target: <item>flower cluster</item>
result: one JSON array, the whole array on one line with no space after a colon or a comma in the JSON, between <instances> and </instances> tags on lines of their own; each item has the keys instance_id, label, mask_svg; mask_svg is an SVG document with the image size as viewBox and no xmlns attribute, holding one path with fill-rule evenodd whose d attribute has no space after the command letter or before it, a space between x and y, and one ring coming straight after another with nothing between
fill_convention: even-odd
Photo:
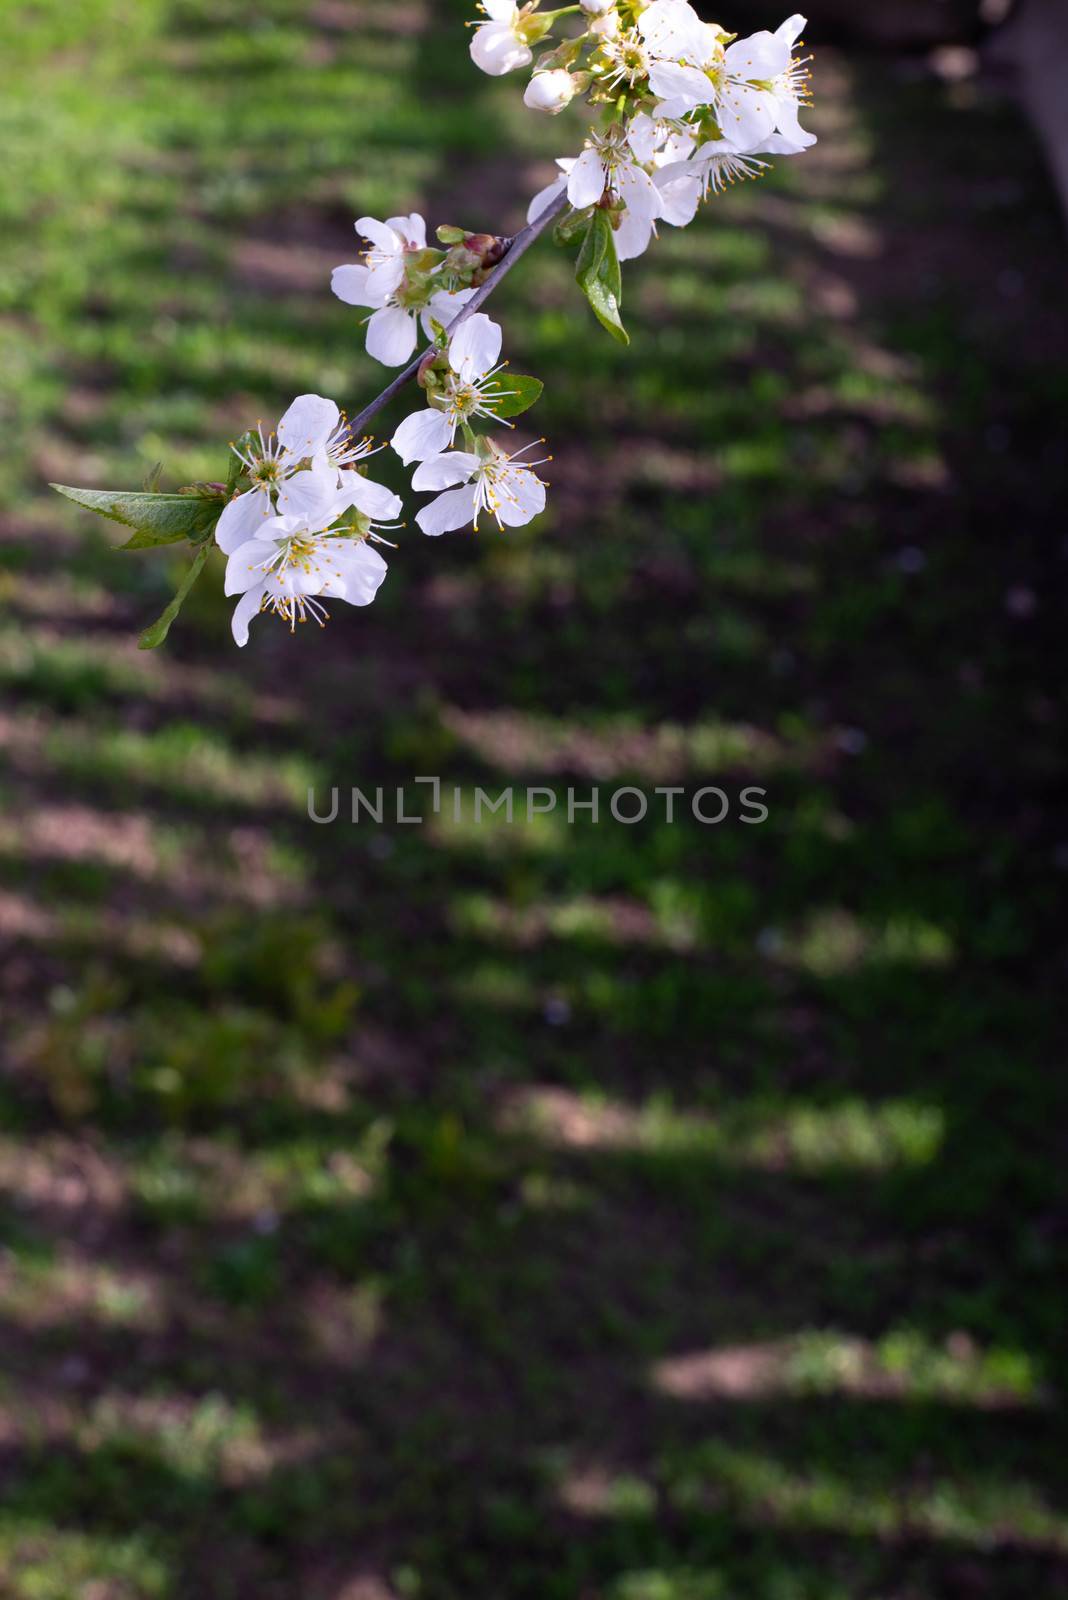
<instances>
[{"instance_id":1,"label":"flower cluster","mask_svg":"<svg viewBox=\"0 0 1068 1600\"><path fill-rule=\"evenodd\" d=\"M493 77L532 68L522 99L530 109L553 116L583 100L597 116L577 154L557 160L558 175L530 201L526 231L514 240L442 225L431 242L420 214L357 219L361 258L334 269L331 288L340 301L364 311L366 350L376 362L405 369L351 424L333 402L315 394L297 397L271 433L259 426L234 445L227 483L193 485L176 495L96 491L56 486L76 502L135 529L126 547L140 549L188 537L196 555L172 604L140 640L146 649L161 643L214 543L227 555L225 593L239 597L232 623L236 642L246 644L251 620L263 610L288 621L324 620L330 598L362 606L372 601L387 572L378 545L403 511L400 497L366 475L373 445L359 430L410 378L418 382L424 402L392 432L391 449L412 472L411 489L430 495L414 521L427 536L493 524L500 531L528 523L545 508L547 486L535 470L551 457L530 458L544 440L506 449L503 432L540 397L541 381L515 373L501 357L502 331L479 307L530 243L553 222L556 243L577 250L575 277L595 316L615 339L629 343L621 317L622 263L644 254L661 224L685 227L703 202L737 180L761 176L771 155L797 155L816 141L799 121L809 97L807 58L796 53L805 18L793 15L777 29L740 38L701 18L687 0L584 0L543 11L540 0L482 0L469 45L474 64Z\"/></svg>"},{"instance_id":2,"label":"flower cluster","mask_svg":"<svg viewBox=\"0 0 1068 1600\"><path fill-rule=\"evenodd\" d=\"M618 261L639 257L647 248L659 222L685 227L702 201L736 180L759 176L767 167L764 155L796 155L817 141L800 126L799 113L809 100L807 59L794 53L806 20L794 14L776 30L739 38L700 18L687 0L580 0L587 24L584 35L564 42L537 61L523 98L529 108L556 115L580 95L606 112L606 124L590 132L578 157L559 159L560 176L531 200L530 219L565 191L573 215L597 206L609 211ZM488 19L477 26L470 48L475 64L495 75L532 64L534 43L546 37L545 23L557 14L539 12L537 2L520 7L508 0L482 0Z\"/></svg>"},{"instance_id":3,"label":"flower cluster","mask_svg":"<svg viewBox=\"0 0 1068 1600\"><path fill-rule=\"evenodd\" d=\"M286 619L291 627L310 618L322 624L327 616L321 597L327 596L358 605L370 603L386 574L386 562L372 546L403 508L399 496L365 476L361 463L373 452L369 438L354 441L336 403L315 394L296 398L271 434L265 436L261 426L232 449L250 486L229 500L215 528L216 543L227 556L225 594L241 595L232 620L233 636L240 647L248 642L250 620L264 610Z\"/></svg>"}]
</instances>

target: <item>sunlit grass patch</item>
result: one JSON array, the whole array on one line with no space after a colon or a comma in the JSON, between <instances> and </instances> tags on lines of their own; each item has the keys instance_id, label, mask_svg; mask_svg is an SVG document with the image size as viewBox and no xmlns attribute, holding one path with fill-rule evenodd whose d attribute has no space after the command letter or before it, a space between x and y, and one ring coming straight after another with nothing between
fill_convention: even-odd
<instances>
[{"instance_id":1,"label":"sunlit grass patch","mask_svg":"<svg viewBox=\"0 0 1068 1600\"><path fill-rule=\"evenodd\" d=\"M936 1401L984 1410L1041 1405L1047 1399L1034 1362L1025 1351L1006 1346L981 1346L960 1330L940 1342L917 1330L905 1327L893 1330L874 1340L828 1331L809 1331L774 1341L720 1347L666 1358L655 1365L649 1381L658 1390L683 1402L754 1401L778 1396L849 1395L868 1400Z\"/></svg>"},{"instance_id":2,"label":"sunlit grass patch","mask_svg":"<svg viewBox=\"0 0 1068 1600\"><path fill-rule=\"evenodd\" d=\"M470 712L449 708L442 719L459 743L477 754L484 762L506 772L551 775L569 773L598 780L635 775L652 781L737 769L763 773L803 766L811 753L800 741L793 745L762 728L707 719L689 726L667 722L655 727L633 716L569 718L533 714L509 708L493 711Z\"/></svg>"},{"instance_id":3,"label":"sunlit grass patch","mask_svg":"<svg viewBox=\"0 0 1068 1600\"><path fill-rule=\"evenodd\" d=\"M82 900L98 906L122 886L143 901L164 890L169 907L243 903L263 909L301 903L306 897L308 864L298 849L253 826L220 830L189 823L166 822L146 811L114 811L24 795L10 799L0 822L0 874L15 892L32 877L48 888L52 914L43 918L42 927L55 930L62 921L69 935L77 932L77 907ZM119 943L141 915L131 907L119 924Z\"/></svg>"},{"instance_id":4,"label":"sunlit grass patch","mask_svg":"<svg viewBox=\"0 0 1068 1600\"><path fill-rule=\"evenodd\" d=\"M944 1117L939 1108L905 1100L876 1103L854 1100L835 1104L727 1105L719 1116L680 1108L660 1099L636 1107L592 1090L584 1094L559 1088L514 1091L507 1102L504 1125L565 1147L617 1149L667 1158L675 1155L703 1154L716 1165L777 1169L812 1175L852 1171L880 1172L929 1164L937 1156L944 1134Z\"/></svg>"},{"instance_id":5,"label":"sunlit grass patch","mask_svg":"<svg viewBox=\"0 0 1068 1600\"><path fill-rule=\"evenodd\" d=\"M151 733L34 713L21 713L4 720L2 747L20 768L34 772L50 770L69 779L113 785L132 784L162 790L177 799L203 806L226 802L249 805L274 804L305 811L309 789L323 782L314 760L294 753L271 754L236 751L223 735L191 723L172 722Z\"/></svg>"},{"instance_id":6,"label":"sunlit grass patch","mask_svg":"<svg viewBox=\"0 0 1068 1600\"><path fill-rule=\"evenodd\" d=\"M143 1213L159 1221L206 1221L217 1217L271 1231L287 1213L340 1206L369 1198L384 1172L391 1129L385 1120L373 1121L359 1133L347 1119L334 1139L287 1139L262 1150L244 1150L235 1144L171 1135L131 1154L130 1194Z\"/></svg>"},{"instance_id":7,"label":"sunlit grass patch","mask_svg":"<svg viewBox=\"0 0 1068 1600\"><path fill-rule=\"evenodd\" d=\"M941 968L953 963L955 953L953 937L939 925L915 916L901 916L888 919L881 927L867 922L844 908L830 908L811 912L799 930L785 933L769 929L763 940L763 950L775 960L820 977L831 977L867 966L914 966L922 968Z\"/></svg>"},{"instance_id":8,"label":"sunlit grass patch","mask_svg":"<svg viewBox=\"0 0 1068 1600\"><path fill-rule=\"evenodd\" d=\"M12 1600L69 1600L107 1592L122 1600L166 1600L174 1594L172 1569L167 1559L157 1552L158 1540L150 1533L105 1535L83 1532L40 1517L0 1511L0 1576Z\"/></svg>"},{"instance_id":9,"label":"sunlit grass patch","mask_svg":"<svg viewBox=\"0 0 1068 1600\"><path fill-rule=\"evenodd\" d=\"M166 1312L158 1282L152 1274L92 1260L76 1252L67 1250L51 1259L15 1257L9 1264L0 1268L0 1314L24 1328L43 1329L75 1323L143 1330L159 1330Z\"/></svg>"},{"instance_id":10,"label":"sunlit grass patch","mask_svg":"<svg viewBox=\"0 0 1068 1600\"><path fill-rule=\"evenodd\" d=\"M455 901L450 918L459 932L489 940L503 940L520 948L537 944L547 939L616 944L638 944L682 949L691 947L699 940L693 919L680 914L661 920L654 911L631 900L582 896L561 900L539 899L529 904L513 906L485 895L467 895Z\"/></svg>"},{"instance_id":11,"label":"sunlit grass patch","mask_svg":"<svg viewBox=\"0 0 1068 1600\"><path fill-rule=\"evenodd\" d=\"M496 813L484 808L476 821L473 785L463 784L460 811L457 817L450 785L443 788L444 803L440 812L428 819L425 834L432 845L447 850L476 852L490 859L529 855L535 859L556 860L567 848L571 831L567 824L564 798L560 797L556 811L527 815L522 794L517 797L518 804L510 824L504 811ZM500 793L500 785L486 784L486 791L492 801ZM545 803L543 795L537 803Z\"/></svg>"},{"instance_id":12,"label":"sunlit grass patch","mask_svg":"<svg viewBox=\"0 0 1068 1600\"><path fill-rule=\"evenodd\" d=\"M273 1446L257 1415L247 1403L236 1404L219 1393L197 1398L178 1393L152 1396L134 1396L104 1393L94 1402L77 1431L77 1446L89 1456L98 1451L128 1451L133 1455L143 1449L181 1478L210 1485L221 1482L233 1487L265 1475L285 1451ZM296 1441L288 1441L290 1451Z\"/></svg>"},{"instance_id":13,"label":"sunlit grass patch","mask_svg":"<svg viewBox=\"0 0 1068 1600\"><path fill-rule=\"evenodd\" d=\"M1053 1552L1068 1551L1068 1519L1041 1486L991 1462L951 1472L894 1472L874 1458L837 1471L820 1465L793 1468L773 1454L708 1440L675 1464L666 1493L667 1502L681 1513L716 1504L768 1527L834 1531L892 1541L916 1538L951 1539L980 1550L989 1549L1003 1529L1014 1545Z\"/></svg>"}]
</instances>

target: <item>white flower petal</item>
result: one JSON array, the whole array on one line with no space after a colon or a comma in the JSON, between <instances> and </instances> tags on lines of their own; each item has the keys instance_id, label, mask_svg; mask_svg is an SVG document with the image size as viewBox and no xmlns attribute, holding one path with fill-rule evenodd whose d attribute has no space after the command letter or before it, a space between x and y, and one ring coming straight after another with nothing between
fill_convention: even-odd
<instances>
[{"instance_id":1,"label":"white flower petal","mask_svg":"<svg viewBox=\"0 0 1068 1600\"><path fill-rule=\"evenodd\" d=\"M323 527L327 525L327 516L338 496L338 470L331 468L325 470L313 468L297 472L280 485L278 493L278 508L283 516L304 517L309 525Z\"/></svg>"},{"instance_id":2,"label":"white flower petal","mask_svg":"<svg viewBox=\"0 0 1068 1600\"><path fill-rule=\"evenodd\" d=\"M366 343L367 353L386 366L400 366L409 359L415 349L417 341L416 320L409 312L400 307L388 306L375 311L367 323Z\"/></svg>"},{"instance_id":3,"label":"white flower petal","mask_svg":"<svg viewBox=\"0 0 1068 1600\"><path fill-rule=\"evenodd\" d=\"M508 23L491 21L476 28L469 47L470 55L477 66L489 75L500 76L530 64L533 58L531 49L517 37Z\"/></svg>"},{"instance_id":4,"label":"white flower petal","mask_svg":"<svg viewBox=\"0 0 1068 1600\"><path fill-rule=\"evenodd\" d=\"M656 185L646 172L635 164L629 164L617 169L615 180L616 188L628 211L638 217L651 222L658 216L662 197Z\"/></svg>"},{"instance_id":5,"label":"white flower petal","mask_svg":"<svg viewBox=\"0 0 1068 1600\"><path fill-rule=\"evenodd\" d=\"M560 68L551 70L535 72L528 84L523 97L524 104L529 108L554 115L564 110L574 97L576 90L576 81L566 69Z\"/></svg>"},{"instance_id":6,"label":"white flower petal","mask_svg":"<svg viewBox=\"0 0 1068 1600\"><path fill-rule=\"evenodd\" d=\"M454 531L474 521L476 492L473 484L448 490L422 508L416 515L416 523L424 533L431 536L437 536L449 531Z\"/></svg>"},{"instance_id":7,"label":"white flower petal","mask_svg":"<svg viewBox=\"0 0 1068 1600\"><path fill-rule=\"evenodd\" d=\"M261 531L264 523L275 514L268 491L257 486L245 492L229 502L222 512L215 529L215 539L220 549L229 554Z\"/></svg>"},{"instance_id":8,"label":"white flower petal","mask_svg":"<svg viewBox=\"0 0 1068 1600\"><path fill-rule=\"evenodd\" d=\"M758 147L758 151L748 153L791 155L799 154L817 142L817 136L807 132L796 125L796 132L786 133L780 131L772 134Z\"/></svg>"},{"instance_id":9,"label":"white flower petal","mask_svg":"<svg viewBox=\"0 0 1068 1600\"><path fill-rule=\"evenodd\" d=\"M387 564L378 552L364 541L336 540L337 550L333 552L340 575L341 587L330 590L350 604L363 606L372 602L388 572Z\"/></svg>"},{"instance_id":10,"label":"white flower petal","mask_svg":"<svg viewBox=\"0 0 1068 1600\"><path fill-rule=\"evenodd\" d=\"M380 251L387 254L395 254L403 249L404 241L403 236L393 225L394 219L384 223L368 216L358 218L355 224L356 233L368 240Z\"/></svg>"},{"instance_id":11,"label":"white flower petal","mask_svg":"<svg viewBox=\"0 0 1068 1600\"><path fill-rule=\"evenodd\" d=\"M765 144L765 149L770 153L792 154L799 153L817 142L816 136L801 128L799 121L799 108L797 102L779 95L777 99L778 109L777 120L778 134L769 135L769 140L780 140L777 145Z\"/></svg>"},{"instance_id":12,"label":"white flower petal","mask_svg":"<svg viewBox=\"0 0 1068 1600\"><path fill-rule=\"evenodd\" d=\"M443 412L429 407L408 416L398 427L391 441L391 445L406 465L427 459L446 451L451 441L451 431L449 423Z\"/></svg>"},{"instance_id":13,"label":"white flower petal","mask_svg":"<svg viewBox=\"0 0 1068 1600\"><path fill-rule=\"evenodd\" d=\"M502 23L510 23L514 21L518 13L518 7L517 0L482 0L482 9L490 20Z\"/></svg>"},{"instance_id":14,"label":"white flower petal","mask_svg":"<svg viewBox=\"0 0 1068 1600\"><path fill-rule=\"evenodd\" d=\"M725 50L724 63L731 76L746 81L765 81L777 77L789 64L793 41L761 29L749 37L735 41Z\"/></svg>"},{"instance_id":15,"label":"white flower petal","mask_svg":"<svg viewBox=\"0 0 1068 1600\"><path fill-rule=\"evenodd\" d=\"M529 469L518 466L509 466L501 473L498 481L500 490L499 501L494 513L505 526L514 527L525 525L544 509L546 501L545 484Z\"/></svg>"},{"instance_id":16,"label":"white flower petal","mask_svg":"<svg viewBox=\"0 0 1068 1600\"><path fill-rule=\"evenodd\" d=\"M738 151L751 151L768 138L775 126L778 109L774 95L768 91L753 88L746 84L732 84L727 86L717 102L716 118L722 133Z\"/></svg>"},{"instance_id":17,"label":"white flower petal","mask_svg":"<svg viewBox=\"0 0 1068 1600\"><path fill-rule=\"evenodd\" d=\"M704 73L693 67L669 62L654 62L650 68L649 83L653 93L672 105L688 111L713 102L716 92L711 81Z\"/></svg>"},{"instance_id":18,"label":"white flower petal","mask_svg":"<svg viewBox=\"0 0 1068 1600\"><path fill-rule=\"evenodd\" d=\"M475 473L480 465L480 459L476 454L460 451L450 451L426 460L417 468L412 480L413 489L419 491L440 490L465 481Z\"/></svg>"},{"instance_id":19,"label":"white flower petal","mask_svg":"<svg viewBox=\"0 0 1068 1600\"><path fill-rule=\"evenodd\" d=\"M638 18L638 27L647 49L653 55L670 59L696 58L696 52L700 47L702 24L700 17L685 0L654 0Z\"/></svg>"},{"instance_id":20,"label":"white flower petal","mask_svg":"<svg viewBox=\"0 0 1068 1600\"><path fill-rule=\"evenodd\" d=\"M403 281L405 270L403 256L400 254L368 264L365 292L370 296L374 296L374 304L381 305L393 294Z\"/></svg>"},{"instance_id":21,"label":"white flower petal","mask_svg":"<svg viewBox=\"0 0 1068 1600\"><path fill-rule=\"evenodd\" d=\"M541 214L558 196L567 187L567 176L563 174L553 182L536 193L529 204L526 215L528 225L534 222Z\"/></svg>"},{"instance_id":22,"label":"white flower petal","mask_svg":"<svg viewBox=\"0 0 1068 1600\"><path fill-rule=\"evenodd\" d=\"M421 324L428 339L434 337L430 321L435 319L444 329L448 328L475 293L475 289L467 289L450 293L441 289L435 293L420 315Z\"/></svg>"},{"instance_id":23,"label":"white flower petal","mask_svg":"<svg viewBox=\"0 0 1068 1600\"><path fill-rule=\"evenodd\" d=\"M575 162L568 177L567 191L570 204L577 209L582 209L597 202L603 194L606 183L606 172L600 153L590 146L584 150Z\"/></svg>"},{"instance_id":24,"label":"white flower petal","mask_svg":"<svg viewBox=\"0 0 1068 1600\"><path fill-rule=\"evenodd\" d=\"M426 224L424 219L419 213L413 213L405 217L390 219L390 224L396 228L410 248L420 250L426 247Z\"/></svg>"},{"instance_id":25,"label":"white flower petal","mask_svg":"<svg viewBox=\"0 0 1068 1600\"><path fill-rule=\"evenodd\" d=\"M662 168L656 175L655 181L661 195L660 217L675 227L687 226L693 219L702 196L703 182L700 168L690 161L679 161Z\"/></svg>"},{"instance_id":26,"label":"white flower petal","mask_svg":"<svg viewBox=\"0 0 1068 1600\"><path fill-rule=\"evenodd\" d=\"M228 596L244 593L253 586L260 585L265 581L264 564L276 554L278 546L271 540L252 539L246 542L231 553L227 562L224 583L224 594Z\"/></svg>"},{"instance_id":27,"label":"white flower petal","mask_svg":"<svg viewBox=\"0 0 1068 1600\"><path fill-rule=\"evenodd\" d=\"M315 394L306 394L297 397L288 408L277 427L277 438L292 459L299 460L316 455L338 427L340 420L339 408L333 401Z\"/></svg>"},{"instance_id":28,"label":"white flower petal","mask_svg":"<svg viewBox=\"0 0 1068 1600\"><path fill-rule=\"evenodd\" d=\"M663 127L645 112L640 112L631 121L627 129L627 139L631 149L638 160L643 163L650 162L656 150L663 141Z\"/></svg>"},{"instance_id":29,"label":"white flower petal","mask_svg":"<svg viewBox=\"0 0 1068 1600\"><path fill-rule=\"evenodd\" d=\"M484 313L478 311L468 319L451 339L449 350L450 365L463 381L468 382L482 377L498 362L502 344L501 326Z\"/></svg>"},{"instance_id":30,"label":"white flower petal","mask_svg":"<svg viewBox=\"0 0 1068 1600\"><path fill-rule=\"evenodd\" d=\"M368 286L368 269L365 265L353 264L346 264L333 269L331 282L332 292L345 303L358 306L377 306L382 304L384 297Z\"/></svg>"},{"instance_id":31,"label":"white flower petal","mask_svg":"<svg viewBox=\"0 0 1068 1600\"><path fill-rule=\"evenodd\" d=\"M234 640L239 647L244 647L248 641L250 623L260 611L266 585L261 584L244 592L234 611L231 624Z\"/></svg>"},{"instance_id":32,"label":"white flower petal","mask_svg":"<svg viewBox=\"0 0 1068 1600\"><path fill-rule=\"evenodd\" d=\"M617 260L621 262L637 258L647 250L653 235L653 220L626 209L622 215L614 236Z\"/></svg>"},{"instance_id":33,"label":"white flower petal","mask_svg":"<svg viewBox=\"0 0 1068 1600\"><path fill-rule=\"evenodd\" d=\"M346 503L354 507L364 515L379 523L398 517L403 509L403 502L394 492L357 472L345 470L341 472L342 492Z\"/></svg>"}]
</instances>

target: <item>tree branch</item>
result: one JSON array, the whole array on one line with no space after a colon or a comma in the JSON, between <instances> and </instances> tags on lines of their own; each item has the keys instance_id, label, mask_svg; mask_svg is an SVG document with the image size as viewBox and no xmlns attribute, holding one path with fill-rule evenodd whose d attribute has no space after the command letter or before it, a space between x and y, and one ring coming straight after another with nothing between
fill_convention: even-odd
<instances>
[{"instance_id":1,"label":"tree branch","mask_svg":"<svg viewBox=\"0 0 1068 1600\"><path fill-rule=\"evenodd\" d=\"M526 251L567 205L567 195L565 190L509 242L506 254L451 323L446 331L451 335L470 317L478 311ZM415 377L427 353L424 349L392 380L382 392L349 421L349 431L352 436L358 436L374 416L400 392L403 387Z\"/></svg>"}]
</instances>

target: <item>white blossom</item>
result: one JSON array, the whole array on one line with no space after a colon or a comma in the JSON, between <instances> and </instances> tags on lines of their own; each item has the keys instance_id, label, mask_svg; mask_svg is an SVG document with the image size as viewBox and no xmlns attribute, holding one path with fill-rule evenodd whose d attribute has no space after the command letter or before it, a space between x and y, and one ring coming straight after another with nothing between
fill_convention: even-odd
<instances>
[{"instance_id":1,"label":"white blossom","mask_svg":"<svg viewBox=\"0 0 1068 1600\"><path fill-rule=\"evenodd\" d=\"M252 485L227 503L215 528L216 541L226 553L255 534L264 523L277 514L313 513L328 504L338 489L337 476L321 456L318 421L322 407L330 407L335 421L340 415L334 403L315 395L303 395L292 401L274 433L264 434L261 423L244 451L232 446Z\"/></svg>"},{"instance_id":2,"label":"white blossom","mask_svg":"<svg viewBox=\"0 0 1068 1600\"><path fill-rule=\"evenodd\" d=\"M450 341L448 357L450 368L444 387L435 397L438 403L410 415L400 424L391 441L392 447L407 465L442 453L452 446L458 426L479 417L495 417L493 402L502 399L502 391L493 383L505 364L498 362L502 341L501 327L485 314L480 312L468 318Z\"/></svg>"},{"instance_id":3,"label":"white blossom","mask_svg":"<svg viewBox=\"0 0 1068 1600\"><path fill-rule=\"evenodd\" d=\"M575 80L570 73L563 69L555 69L550 71L536 72L529 81L523 97L524 104L529 108L555 115L567 107L576 92Z\"/></svg>"},{"instance_id":4,"label":"white blossom","mask_svg":"<svg viewBox=\"0 0 1068 1600\"><path fill-rule=\"evenodd\" d=\"M430 318L435 318L446 326L458 313L473 291L467 290L451 293L438 290L425 303L407 303L398 297L398 290L385 290L371 278L373 269L364 264L347 264L335 268L332 275L332 290L337 297L349 305L372 308L372 314L367 320L366 349L372 357L387 366L403 365L416 350L420 320L427 335L431 337Z\"/></svg>"},{"instance_id":5,"label":"white blossom","mask_svg":"<svg viewBox=\"0 0 1068 1600\"><path fill-rule=\"evenodd\" d=\"M394 293L404 278L406 252L423 250L426 246L426 228L424 220L419 214L414 213L408 216L391 217L384 223L367 216L358 219L355 225L357 233L371 242L364 258L368 269L367 286L386 294Z\"/></svg>"},{"instance_id":6,"label":"white blossom","mask_svg":"<svg viewBox=\"0 0 1068 1600\"><path fill-rule=\"evenodd\" d=\"M605 40L614 40L622 30L623 26L620 14L614 6L599 16L595 16L589 24L588 31L592 36Z\"/></svg>"},{"instance_id":7,"label":"white blossom","mask_svg":"<svg viewBox=\"0 0 1068 1600\"><path fill-rule=\"evenodd\" d=\"M640 14L637 25L650 59L700 64L713 59L716 47L723 32L717 25L704 22L686 0L654 0Z\"/></svg>"},{"instance_id":8,"label":"white blossom","mask_svg":"<svg viewBox=\"0 0 1068 1600\"><path fill-rule=\"evenodd\" d=\"M761 176L770 165L752 152L741 153L734 149L727 140L708 142L698 148L689 164L699 178L704 196L709 192L720 193L736 182ZM767 153L769 146L766 142L761 153Z\"/></svg>"},{"instance_id":9,"label":"white blossom","mask_svg":"<svg viewBox=\"0 0 1068 1600\"><path fill-rule=\"evenodd\" d=\"M543 461L522 462L518 459L531 445L509 457L488 439L482 439L480 453L455 451L440 454L424 461L413 476L412 485L415 490L446 490L418 511L416 521L423 532L433 537L472 524L477 532L479 513L489 511L500 529L524 525L545 508L545 485L532 469Z\"/></svg>"},{"instance_id":10,"label":"white blossom","mask_svg":"<svg viewBox=\"0 0 1068 1600\"><path fill-rule=\"evenodd\" d=\"M522 9L514 0L481 0L481 8L488 20L477 25L470 44L470 55L477 66L489 75L500 76L519 68L529 65L533 58L531 49L521 29Z\"/></svg>"},{"instance_id":11,"label":"white blossom","mask_svg":"<svg viewBox=\"0 0 1068 1600\"><path fill-rule=\"evenodd\" d=\"M579 0L582 9L587 15L596 17L601 16L614 9L616 0Z\"/></svg>"},{"instance_id":12,"label":"white blossom","mask_svg":"<svg viewBox=\"0 0 1068 1600\"><path fill-rule=\"evenodd\" d=\"M332 490L367 517L382 520L398 516L403 508L400 498L387 488L367 478L357 465L376 452L370 438L353 439L346 418L334 402L321 396L307 395L297 400L279 425L279 436L296 457L310 458L313 471L328 476ZM280 511L300 509L280 502Z\"/></svg>"},{"instance_id":13,"label":"white blossom","mask_svg":"<svg viewBox=\"0 0 1068 1600\"><path fill-rule=\"evenodd\" d=\"M526 217L528 225L534 222L541 214L567 187L568 177L574 164L574 158L561 158L555 162L561 173L553 182L535 194L528 207Z\"/></svg>"},{"instance_id":14,"label":"white blossom","mask_svg":"<svg viewBox=\"0 0 1068 1600\"><path fill-rule=\"evenodd\" d=\"M582 209L596 203L606 191L624 208L615 235L617 258L622 261L641 255L649 244L655 220L661 214L662 202L659 191L642 164L625 130L611 127L605 134L590 134L583 151L572 166L567 176L567 197L574 209Z\"/></svg>"},{"instance_id":15,"label":"white blossom","mask_svg":"<svg viewBox=\"0 0 1068 1600\"><path fill-rule=\"evenodd\" d=\"M659 114L676 118L705 106L711 107L724 138L738 151L753 152L777 131L798 151L814 143L816 138L799 127L798 109L807 99L807 73L804 61L793 58L793 48L806 22L796 13L774 33L763 30L723 48L719 30L699 20L684 0L655 0L638 22L651 53L657 56L649 70L649 86L660 99Z\"/></svg>"},{"instance_id":16,"label":"white blossom","mask_svg":"<svg viewBox=\"0 0 1068 1600\"><path fill-rule=\"evenodd\" d=\"M339 599L355 605L370 604L387 573L386 563L365 537L330 531L330 527L348 506L343 497L314 515L282 516L270 519L261 526L256 537L239 544L228 556L224 589L227 596L240 595L232 620L233 639L240 646L247 644L250 621L262 611L272 612L294 626L311 618L322 625L328 616L323 599Z\"/></svg>"}]
</instances>

